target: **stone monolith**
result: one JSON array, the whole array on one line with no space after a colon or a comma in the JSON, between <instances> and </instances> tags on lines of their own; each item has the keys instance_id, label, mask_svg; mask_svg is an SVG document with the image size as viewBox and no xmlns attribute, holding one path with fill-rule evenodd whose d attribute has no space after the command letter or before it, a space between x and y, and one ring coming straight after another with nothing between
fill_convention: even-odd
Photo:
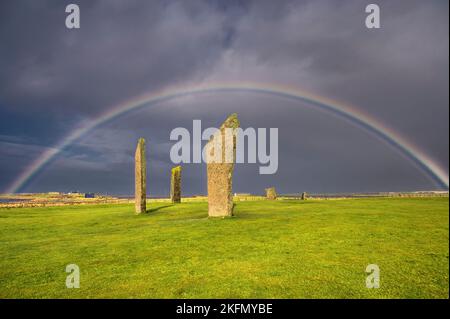
<instances>
[{"instance_id":1,"label":"stone monolith","mask_svg":"<svg viewBox=\"0 0 450 319\"><path fill-rule=\"evenodd\" d=\"M308 197L306 192L303 192L301 196L302 201L303 200L307 200L307 196Z\"/></svg>"},{"instance_id":2,"label":"stone monolith","mask_svg":"<svg viewBox=\"0 0 450 319\"><path fill-rule=\"evenodd\" d=\"M181 201L181 166L177 166L171 169L171 181L170 196L172 203L180 203Z\"/></svg>"},{"instance_id":3,"label":"stone monolith","mask_svg":"<svg viewBox=\"0 0 450 319\"><path fill-rule=\"evenodd\" d=\"M139 214L146 212L146 166L145 143L145 139L140 138L137 145L135 155L135 212Z\"/></svg>"},{"instance_id":4,"label":"stone monolith","mask_svg":"<svg viewBox=\"0 0 450 319\"><path fill-rule=\"evenodd\" d=\"M230 115L211 138L205 147L205 158L207 165L207 180L208 202L208 213L210 217L224 217L233 215L232 177L236 155L236 134L240 124L236 113Z\"/></svg>"},{"instance_id":5,"label":"stone monolith","mask_svg":"<svg viewBox=\"0 0 450 319\"><path fill-rule=\"evenodd\" d=\"M266 189L266 198L269 200L276 200L277 196L277 194L275 188L276 187L271 187Z\"/></svg>"}]
</instances>

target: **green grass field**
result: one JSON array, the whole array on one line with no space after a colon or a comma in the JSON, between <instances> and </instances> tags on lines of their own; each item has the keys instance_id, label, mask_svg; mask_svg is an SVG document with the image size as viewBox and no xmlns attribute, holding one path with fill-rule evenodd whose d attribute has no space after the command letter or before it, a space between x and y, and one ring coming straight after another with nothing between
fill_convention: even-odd
<instances>
[{"instance_id":1,"label":"green grass field","mask_svg":"<svg viewBox=\"0 0 450 319\"><path fill-rule=\"evenodd\" d=\"M150 203L148 215L134 216L132 205L106 205L0 209L1 246L0 273L0 298L449 298L449 198L386 198L372 199L237 202L234 218L220 219L207 219L207 203L195 202L172 205L165 203ZM66 264L76 263L81 269L81 287L77 289L66 289ZM365 269L368 264L377 264L380 268L381 287L376 289L365 288Z\"/></svg>"}]
</instances>

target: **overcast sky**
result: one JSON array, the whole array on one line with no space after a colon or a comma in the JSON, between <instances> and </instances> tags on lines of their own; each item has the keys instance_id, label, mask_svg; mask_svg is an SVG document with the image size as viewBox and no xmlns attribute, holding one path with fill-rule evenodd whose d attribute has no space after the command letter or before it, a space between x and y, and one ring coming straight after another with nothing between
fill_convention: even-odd
<instances>
[{"instance_id":1,"label":"overcast sky","mask_svg":"<svg viewBox=\"0 0 450 319\"><path fill-rule=\"evenodd\" d=\"M51 148L82 122L95 118L117 104L166 87L184 87L199 83L228 81L272 83L291 86L331 99L342 101L364 111L407 138L448 172L449 160L449 33L448 1L375 1L381 7L381 29L365 28L365 6L373 1L350 0L278 1L133 1L127 0L81 1L5 0L0 2L0 192L5 190L39 155ZM229 113L237 112L242 127L279 127L279 169L275 175L258 175L258 165L238 164L235 169L233 188L235 192L262 193L265 187L275 186L280 193L327 192L407 191L437 189L436 185L419 169L384 143L345 121L290 100L252 93L217 93L176 99L150 106L100 126L66 149L20 191L27 192L68 191L74 190L119 194L133 194L134 151L138 137L147 138L149 194L155 196L167 195L169 191L171 132L175 127L192 128L192 119L202 119L204 127L219 126ZM183 169L183 193L198 194L206 192L205 164L188 164ZM81 8L81 28L69 30L65 26L65 5L76 2Z\"/></svg>"}]
</instances>

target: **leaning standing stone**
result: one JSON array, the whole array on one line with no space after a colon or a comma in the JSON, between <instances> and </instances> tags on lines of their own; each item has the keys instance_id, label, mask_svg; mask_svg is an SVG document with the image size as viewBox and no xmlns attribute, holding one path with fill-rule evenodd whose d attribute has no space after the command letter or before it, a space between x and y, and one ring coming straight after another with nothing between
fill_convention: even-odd
<instances>
[{"instance_id":1,"label":"leaning standing stone","mask_svg":"<svg viewBox=\"0 0 450 319\"><path fill-rule=\"evenodd\" d=\"M207 167L208 212L209 216L214 217L224 217L233 215L232 177L236 155L236 134L240 124L236 112L228 117L218 130L212 137L205 147L205 151Z\"/></svg>"},{"instance_id":2,"label":"leaning standing stone","mask_svg":"<svg viewBox=\"0 0 450 319\"><path fill-rule=\"evenodd\" d=\"M267 188L266 191L266 198L269 200L276 200L277 196L277 194L275 188L276 187L270 187L272 188Z\"/></svg>"},{"instance_id":3,"label":"leaning standing stone","mask_svg":"<svg viewBox=\"0 0 450 319\"><path fill-rule=\"evenodd\" d=\"M138 142L135 154L135 212L139 214L146 212L146 167L145 144L145 140L141 137Z\"/></svg>"},{"instance_id":4,"label":"leaning standing stone","mask_svg":"<svg viewBox=\"0 0 450 319\"><path fill-rule=\"evenodd\" d=\"M170 195L172 203L180 203L181 201L181 166L177 166L171 169L171 184Z\"/></svg>"}]
</instances>

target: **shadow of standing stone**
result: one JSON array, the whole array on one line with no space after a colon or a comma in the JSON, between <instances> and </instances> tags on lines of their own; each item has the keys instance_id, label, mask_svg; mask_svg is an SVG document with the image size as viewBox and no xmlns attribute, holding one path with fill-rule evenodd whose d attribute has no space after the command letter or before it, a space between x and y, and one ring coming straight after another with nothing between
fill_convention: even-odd
<instances>
[{"instance_id":1,"label":"shadow of standing stone","mask_svg":"<svg viewBox=\"0 0 450 319\"><path fill-rule=\"evenodd\" d=\"M266 198L269 200L276 200L277 196L277 194L275 188L276 187L273 187L265 189L266 191Z\"/></svg>"},{"instance_id":2,"label":"shadow of standing stone","mask_svg":"<svg viewBox=\"0 0 450 319\"><path fill-rule=\"evenodd\" d=\"M171 185L170 194L171 202L174 203L180 203L181 201L181 166L177 166L171 169Z\"/></svg>"},{"instance_id":3,"label":"shadow of standing stone","mask_svg":"<svg viewBox=\"0 0 450 319\"><path fill-rule=\"evenodd\" d=\"M232 177L236 155L236 134L240 124L236 113L232 113L221 126L218 131L214 134L205 147L205 158L207 165L207 179L208 201L208 215L211 217L224 217L233 215Z\"/></svg>"},{"instance_id":4,"label":"shadow of standing stone","mask_svg":"<svg viewBox=\"0 0 450 319\"><path fill-rule=\"evenodd\" d=\"M140 138L137 145L135 155L135 212L138 214L146 212L146 166L145 143L145 139Z\"/></svg>"}]
</instances>

